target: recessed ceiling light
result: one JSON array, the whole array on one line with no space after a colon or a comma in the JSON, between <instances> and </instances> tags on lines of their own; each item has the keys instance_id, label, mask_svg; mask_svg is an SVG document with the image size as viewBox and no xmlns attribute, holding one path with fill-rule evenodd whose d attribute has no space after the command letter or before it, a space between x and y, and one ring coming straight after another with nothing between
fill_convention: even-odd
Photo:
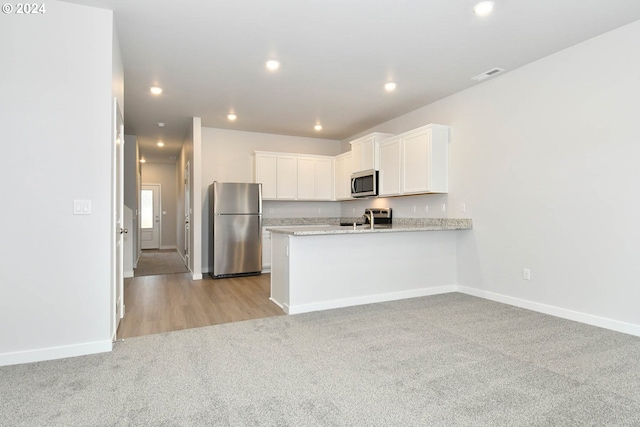
<instances>
[{"instance_id":1,"label":"recessed ceiling light","mask_svg":"<svg viewBox=\"0 0 640 427\"><path fill-rule=\"evenodd\" d=\"M159 122L157 123L158 127L165 127L165 123L163 122Z\"/></svg>"},{"instance_id":2,"label":"recessed ceiling light","mask_svg":"<svg viewBox=\"0 0 640 427\"><path fill-rule=\"evenodd\" d=\"M227 120L233 121L237 119L237 118L236 114L230 113L231 114L228 114L227 118L229 119Z\"/></svg>"},{"instance_id":3,"label":"recessed ceiling light","mask_svg":"<svg viewBox=\"0 0 640 427\"><path fill-rule=\"evenodd\" d=\"M140 161L140 163L146 163L146 160L143 158L141 158Z\"/></svg>"},{"instance_id":4,"label":"recessed ceiling light","mask_svg":"<svg viewBox=\"0 0 640 427\"><path fill-rule=\"evenodd\" d=\"M278 70L280 66L280 62L275 60L268 60L266 63L266 68L272 71Z\"/></svg>"},{"instance_id":5,"label":"recessed ceiling light","mask_svg":"<svg viewBox=\"0 0 640 427\"><path fill-rule=\"evenodd\" d=\"M163 147L165 145L162 141L158 141L157 144L158 147Z\"/></svg>"},{"instance_id":6,"label":"recessed ceiling light","mask_svg":"<svg viewBox=\"0 0 640 427\"><path fill-rule=\"evenodd\" d=\"M481 16L485 16L489 15L492 11L494 6L494 2L492 1L484 1L475 5L473 10L475 14Z\"/></svg>"},{"instance_id":7,"label":"recessed ceiling light","mask_svg":"<svg viewBox=\"0 0 640 427\"><path fill-rule=\"evenodd\" d=\"M395 82L387 82L384 86L385 90L389 92L393 91L395 90L397 86Z\"/></svg>"},{"instance_id":8,"label":"recessed ceiling light","mask_svg":"<svg viewBox=\"0 0 640 427\"><path fill-rule=\"evenodd\" d=\"M322 125L318 124L317 123L314 127L315 130L317 131L321 131L322 129Z\"/></svg>"},{"instance_id":9,"label":"recessed ceiling light","mask_svg":"<svg viewBox=\"0 0 640 427\"><path fill-rule=\"evenodd\" d=\"M155 86L150 88L150 92L155 95L160 95L163 91L163 89L159 87Z\"/></svg>"}]
</instances>

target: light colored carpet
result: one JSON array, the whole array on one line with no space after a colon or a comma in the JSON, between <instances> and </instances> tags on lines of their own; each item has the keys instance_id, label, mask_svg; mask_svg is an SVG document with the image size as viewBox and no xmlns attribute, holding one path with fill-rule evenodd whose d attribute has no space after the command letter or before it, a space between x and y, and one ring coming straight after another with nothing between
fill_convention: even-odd
<instances>
[{"instance_id":1,"label":"light colored carpet","mask_svg":"<svg viewBox=\"0 0 640 427\"><path fill-rule=\"evenodd\" d=\"M175 250L143 250L134 272L134 277L153 275L157 275L181 273L187 273L188 271L180 254Z\"/></svg>"},{"instance_id":2,"label":"light colored carpet","mask_svg":"<svg viewBox=\"0 0 640 427\"><path fill-rule=\"evenodd\" d=\"M640 338L626 335L464 295L455 293L291 316L274 317L130 339L115 345L114 353L0 368L0 426L408 426L640 426Z\"/></svg>"}]
</instances>

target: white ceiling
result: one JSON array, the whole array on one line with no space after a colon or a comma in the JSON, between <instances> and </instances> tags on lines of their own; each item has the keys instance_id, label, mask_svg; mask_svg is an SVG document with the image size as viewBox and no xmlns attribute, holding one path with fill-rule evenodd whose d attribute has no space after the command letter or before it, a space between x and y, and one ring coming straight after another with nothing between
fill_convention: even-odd
<instances>
[{"instance_id":1,"label":"white ceiling","mask_svg":"<svg viewBox=\"0 0 640 427\"><path fill-rule=\"evenodd\" d=\"M150 161L173 162L186 135L193 116L202 117L202 126L258 132L335 139L344 139L378 124L476 84L470 78L495 67L511 70L605 32L640 19L640 0L495 0L494 14L480 18L472 13L474 0L74 0L67 1L74 3L113 9L124 64L125 80L125 133L138 135L142 155ZM278 59L283 65L277 73L266 72L264 64L267 59ZM385 93L382 85L391 79L398 84L395 93ZM148 94L151 85L160 85L165 92L157 98ZM235 122L229 122L226 117L231 110L239 116ZM160 138L167 144L162 150L154 145ZM320 133L312 128L318 122L324 126ZM167 123L161 130L156 124L160 121Z\"/></svg>"}]
</instances>

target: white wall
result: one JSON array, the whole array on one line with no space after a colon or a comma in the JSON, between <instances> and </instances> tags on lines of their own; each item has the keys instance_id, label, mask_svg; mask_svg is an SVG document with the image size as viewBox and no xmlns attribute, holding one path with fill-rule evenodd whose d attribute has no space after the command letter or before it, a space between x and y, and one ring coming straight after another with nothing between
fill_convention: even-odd
<instances>
[{"instance_id":1,"label":"white wall","mask_svg":"<svg viewBox=\"0 0 640 427\"><path fill-rule=\"evenodd\" d=\"M640 147L637 127L640 93L640 57L637 53L640 28L639 21L570 48L371 129L376 131L398 133L432 122L451 125L450 162L450 192L447 197L451 216L470 216L474 222L474 231L459 233L458 283L476 294L640 335L638 243L640 239L640 199L638 195ZM522 280L522 267L531 268L531 281ZM454 213L460 202L466 202L467 214Z\"/></svg>"},{"instance_id":2,"label":"white wall","mask_svg":"<svg viewBox=\"0 0 640 427\"><path fill-rule=\"evenodd\" d=\"M176 164L169 164L151 163L147 162L142 165L142 184L160 184L161 188L161 230L160 249L172 249L177 247L177 229L178 225L177 218L177 189Z\"/></svg>"},{"instance_id":3,"label":"white wall","mask_svg":"<svg viewBox=\"0 0 640 427\"><path fill-rule=\"evenodd\" d=\"M0 171L4 207L0 219L5 226L0 253L0 325L0 365L70 356L111 350L111 309L110 262L112 229L111 210L112 96L116 95L118 85L113 86L113 20L111 11L52 1L47 3L46 14L36 16L4 15L0 27L2 69L0 83L0 124L3 140L11 147L4 150L4 164ZM73 199L91 199L92 215L73 215Z\"/></svg>"},{"instance_id":4,"label":"white wall","mask_svg":"<svg viewBox=\"0 0 640 427\"><path fill-rule=\"evenodd\" d=\"M202 164L202 233L203 243L202 263L204 272L209 272L209 196L208 192L209 186L213 181L228 182L254 182L254 161L253 152L258 151L271 151L305 154L332 155L340 154L341 141L239 131L202 127L202 150L201 154ZM340 211L339 202L292 202L268 201L263 204L263 217L289 217L320 216L325 217L338 216Z\"/></svg>"}]
</instances>

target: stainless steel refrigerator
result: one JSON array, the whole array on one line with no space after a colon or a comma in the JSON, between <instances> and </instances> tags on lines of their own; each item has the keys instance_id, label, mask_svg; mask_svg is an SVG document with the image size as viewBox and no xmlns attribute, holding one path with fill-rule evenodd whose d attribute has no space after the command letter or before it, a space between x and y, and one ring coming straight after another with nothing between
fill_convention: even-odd
<instances>
[{"instance_id":1,"label":"stainless steel refrigerator","mask_svg":"<svg viewBox=\"0 0 640 427\"><path fill-rule=\"evenodd\" d=\"M228 183L214 182L210 187L210 202L211 230L210 237L212 242L211 259L213 270L210 274L215 278L260 274L262 267L262 205L261 184L245 183Z\"/></svg>"}]
</instances>

